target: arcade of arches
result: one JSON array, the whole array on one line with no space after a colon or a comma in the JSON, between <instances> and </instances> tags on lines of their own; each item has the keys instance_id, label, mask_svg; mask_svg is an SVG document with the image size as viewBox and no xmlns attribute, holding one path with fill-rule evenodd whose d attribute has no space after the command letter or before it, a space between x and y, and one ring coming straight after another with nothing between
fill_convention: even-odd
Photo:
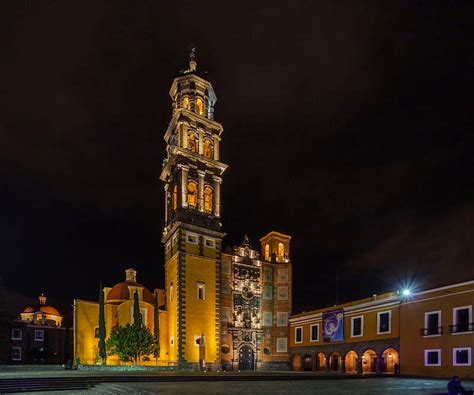
<instances>
[{"instance_id":1,"label":"arcade of arches","mask_svg":"<svg viewBox=\"0 0 474 395\"><path fill-rule=\"evenodd\" d=\"M358 350L352 349L344 353L334 351L329 353L311 351L311 352L294 353L291 358L292 371L314 371L367 374L374 373L382 373L393 374L398 372L399 358L399 352L393 346L375 350L370 348Z\"/></svg>"}]
</instances>

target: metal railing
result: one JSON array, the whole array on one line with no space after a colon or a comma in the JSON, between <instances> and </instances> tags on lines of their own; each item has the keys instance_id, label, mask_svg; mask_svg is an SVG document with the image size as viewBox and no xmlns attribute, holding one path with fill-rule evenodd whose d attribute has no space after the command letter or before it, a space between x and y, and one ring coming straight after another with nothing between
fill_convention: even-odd
<instances>
[{"instance_id":1,"label":"metal railing","mask_svg":"<svg viewBox=\"0 0 474 395\"><path fill-rule=\"evenodd\" d=\"M449 333L459 333L470 332L474 332L474 323L460 323L462 324L450 325L449 326Z\"/></svg>"},{"instance_id":2,"label":"metal railing","mask_svg":"<svg viewBox=\"0 0 474 395\"><path fill-rule=\"evenodd\" d=\"M439 335L443 334L443 327L441 326L439 327L432 327L424 328L420 329L420 335L423 336L430 336Z\"/></svg>"}]
</instances>

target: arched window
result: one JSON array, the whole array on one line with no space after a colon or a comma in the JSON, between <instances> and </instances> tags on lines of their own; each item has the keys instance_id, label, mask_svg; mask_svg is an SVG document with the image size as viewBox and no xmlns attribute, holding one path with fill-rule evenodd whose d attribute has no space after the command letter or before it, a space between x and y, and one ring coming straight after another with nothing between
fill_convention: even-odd
<instances>
[{"instance_id":1,"label":"arched window","mask_svg":"<svg viewBox=\"0 0 474 395\"><path fill-rule=\"evenodd\" d=\"M213 144L211 140L209 139L205 139L204 142L203 150L204 152L204 156L208 157L209 158L213 158Z\"/></svg>"},{"instance_id":2,"label":"arched window","mask_svg":"<svg viewBox=\"0 0 474 395\"><path fill-rule=\"evenodd\" d=\"M211 187L207 186L204 189L204 211L207 213L212 213L213 207L213 190Z\"/></svg>"},{"instance_id":3,"label":"arched window","mask_svg":"<svg viewBox=\"0 0 474 395\"><path fill-rule=\"evenodd\" d=\"M198 145L196 133L190 132L188 134L188 149L193 152L197 153L198 151Z\"/></svg>"},{"instance_id":4,"label":"arched window","mask_svg":"<svg viewBox=\"0 0 474 395\"><path fill-rule=\"evenodd\" d=\"M204 115L204 104L201 98L197 98L195 107L196 111L199 115Z\"/></svg>"},{"instance_id":5,"label":"arched window","mask_svg":"<svg viewBox=\"0 0 474 395\"><path fill-rule=\"evenodd\" d=\"M197 204L197 186L196 182L192 181L189 181L188 184L188 206L191 208L196 208Z\"/></svg>"},{"instance_id":6,"label":"arched window","mask_svg":"<svg viewBox=\"0 0 474 395\"><path fill-rule=\"evenodd\" d=\"M264 255L266 260L269 260L270 256L270 249L269 244L266 244L265 247L264 251Z\"/></svg>"},{"instance_id":7,"label":"arched window","mask_svg":"<svg viewBox=\"0 0 474 395\"><path fill-rule=\"evenodd\" d=\"M189 99L188 97L184 97L182 100L182 107L186 109L189 109Z\"/></svg>"},{"instance_id":8,"label":"arched window","mask_svg":"<svg viewBox=\"0 0 474 395\"><path fill-rule=\"evenodd\" d=\"M278 257L284 257L284 247L283 243L278 243Z\"/></svg>"},{"instance_id":9,"label":"arched window","mask_svg":"<svg viewBox=\"0 0 474 395\"><path fill-rule=\"evenodd\" d=\"M177 208L177 197L178 199L177 185L174 185L173 190L173 200L172 204L173 210L176 210Z\"/></svg>"}]
</instances>

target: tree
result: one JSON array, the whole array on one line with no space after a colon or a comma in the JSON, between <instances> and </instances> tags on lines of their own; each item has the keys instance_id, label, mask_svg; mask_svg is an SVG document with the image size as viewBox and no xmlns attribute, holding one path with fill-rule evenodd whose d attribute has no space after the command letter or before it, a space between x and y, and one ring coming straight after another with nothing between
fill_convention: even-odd
<instances>
[{"instance_id":1,"label":"tree","mask_svg":"<svg viewBox=\"0 0 474 395\"><path fill-rule=\"evenodd\" d=\"M105 315L104 298L104 294L102 286L102 282L100 282L99 305L99 328L98 332L99 338L98 346L99 352L99 356L103 365L107 364L106 363L107 352L106 349L106 342L105 338L106 338Z\"/></svg>"},{"instance_id":2,"label":"tree","mask_svg":"<svg viewBox=\"0 0 474 395\"><path fill-rule=\"evenodd\" d=\"M139 292L135 291L134 296L133 316L133 319L134 325L138 325L136 326L142 325L142 317L140 311L139 300L138 293Z\"/></svg>"},{"instance_id":3,"label":"tree","mask_svg":"<svg viewBox=\"0 0 474 395\"><path fill-rule=\"evenodd\" d=\"M157 363L157 359L159 358L160 354L160 346L159 325L159 316L158 297L156 292L155 291L154 298L154 321L153 352L153 356L154 354L156 365Z\"/></svg>"},{"instance_id":4,"label":"tree","mask_svg":"<svg viewBox=\"0 0 474 395\"><path fill-rule=\"evenodd\" d=\"M132 362L136 365L140 363L141 358L150 355L154 350L154 340L151 332L146 326L134 324L128 324L122 327L118 325L113 328L109 338L107 341L107 349L110 355L117 355L123 362Z\"/></svg>"}]
</instances>

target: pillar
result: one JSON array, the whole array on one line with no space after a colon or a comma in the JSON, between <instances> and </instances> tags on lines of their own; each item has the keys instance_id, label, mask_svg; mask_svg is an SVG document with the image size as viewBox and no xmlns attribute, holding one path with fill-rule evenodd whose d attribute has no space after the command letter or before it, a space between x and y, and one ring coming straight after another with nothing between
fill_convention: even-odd
<instances>
[{"instance_id":1,"label":"pillar","mask_svg":"<svg viewBox=\"0 0 474 395\"><path fill-rule=\"evenodd\" d=\"M168 188L169 190L169 185L167 182L164 187L165 193L165 223L169 222L168 221L169 199L169 195Z\"/></svg>"},{"instance_id":2,"label":"pillar","mask_svg":"<svg viewBox=\"0 0 474 395\"><path fill-rule=\"evenodd\" d=\"M377 374L381 374L382 372L382 353L378 353L377 356L376 368L376 372Z\"/></svg>"},{"instance_id":3,"label":"pillar","mask_svg":"<svg viewBox=\"0 0 474 395\"><path fill-rule=\"evenodd\" d=\"M219 159L219 140L220 140L218 136L214 136L214 159L218 161Z\"/></svg>"},{"instance_id":4,"label":"pillar","mask_svg":"<svg viewBox=\"0 0 474 395\"><path fill-rule=\"evenodd\" d=\"M204 212L204 183L205 171L197 170L198 176L198 208L200 212Z\"/></svg>"},{"instance_id":5,"label":"pillar","mask_svg":"<svg viewBox=\"0 0 474 395\"><path fill-rule=\"evenodd\" d=\"M315 371L316 369L316 355L313 351L312 356L312 369L310 370Z\"/></svg>"},{"instance_id":6,"label":"pillar","mask_svg":"<svg viewBox=\"0 0 474 395\"><path fill-rule=\"evenodd\" d=\"M203 155L203 132L204 131L200 130L198 132L198 153L201 155Z\"/></svg>"},{"instance_id":7,"label":"pillar","mask_svg":"<svg viewBox=\"0 0 474 395\"><path fill-rule=\"evenodd\" d=\"M187 198L188 177L189 167L187 166L181 165L181 194L182 200L181 198L182 203L182 207L186 208L188 207Z\"/></svg>"},{"instance_id":8,"label":"pillar","mask_svg":"<svg viewBox=\"0 0 474 395\"><path fill-rule=\"evenodd\" d=\"M183 148L188 148L188 136L187 132L183 126L182 130L182 134Z\"/></svg>"},{"instance_id":9,"label":"pillar","mask_svg":"<svg viewBox=\"0 0 474 395\"><path fill-rule=\"evenodd\" d=\"M221 177L213 176L214 184L214 215L217 217L221 216L220 215L220 186L222 181Z\"/></svg>"},{"instance_id":10,"label":"pillar","mask_svg":"<svg viewBox=\"0 0 474 395\"><path fill-rule=\"evenodd\" d=\"M325 360L326 362L326 371L329 372L330 372L330 356L327 356Z\"/></svg>"}]
</instances>

